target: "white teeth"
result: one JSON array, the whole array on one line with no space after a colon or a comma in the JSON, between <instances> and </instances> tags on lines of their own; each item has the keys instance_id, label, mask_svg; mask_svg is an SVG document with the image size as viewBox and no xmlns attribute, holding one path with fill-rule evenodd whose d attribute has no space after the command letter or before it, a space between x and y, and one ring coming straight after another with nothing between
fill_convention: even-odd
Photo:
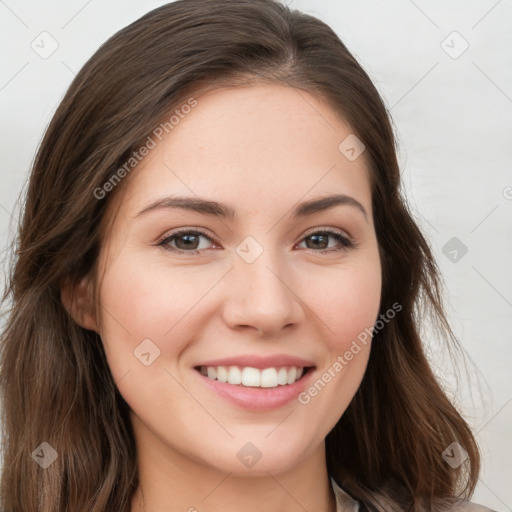
<instances>
[{"instance_id":1,"label":"white teeth","mask_svg":"<svg viewBox=\"0 0 512 512\"><path fill-rule=\"evenodd\" d=\"M297 371L296 367L291 367L289 371L288 372L287 384L291 384L296 381Z\"/></svg>"},{"instance_id":2,"label":"white teeth","mask_svg":"<svg viewBox=\"0 0 512 512\"><path fill-rule=\"evenodd\" d=\"M280 367L279 369L272 367L261 370L251 367L224 366L210 367L201 366L200 371L202 374L223 383L228 383L234 385L241 385L249 387L254 387L273 388L279 385L291 385L302 377L304 368L300 367Z\"/></svg>"},{"instance_id":3,"label":"white teeth","mask_svg":"<svg viewBox=\"0 0 512 512\"><path fill-rule=\"evenodd\" d=\"M260 372L261 376L261 380L260 387L275 387L278 385L277 372L276 368L268 368L264 369Z\"/></svg>"},{"instance_id":4,"label":"white teeth","mask_svg":"<svg viewBox=\"0 0 512 512\"><path fill-rule=\"evenodd\" d=\"M277 374L277 381L279 385L283 385L287 384L287 369L283 367L284 368L280 368Z\"/></svg>"},{"instance_id":5,"label":"white teeth","mask_svg":"<svg viewBox=\"0 0 512 512\"><path fill-rule=\"evenodd\" d=\"M237 385L242 383L242 373L241 371L238 367L234 366L230 366L228 372L228 383L231 384Z\"/></svg>"},{"instance_id":6,"label":"white teeth","mask_svg":"<svg viewBox=\"0 0 512 512\"><path fill-rule=\"evenodd\" d=\"M228 372L226 368L222 366L218 366L220 367L217 367L217 380L220 382L224 382L222 383L228 382Z\"/></svg>"},{"instance_id":7,"label":"white teeth","mask_svg":"<svg viewBox=\"0 0 512 512\"><path fill-rule=\"evenodd\" d=\"M249 367L245 367L242 371L242 384L245 386L260 387L260 378L261 372L257 369Z\"/></svg>"}]
</instances>

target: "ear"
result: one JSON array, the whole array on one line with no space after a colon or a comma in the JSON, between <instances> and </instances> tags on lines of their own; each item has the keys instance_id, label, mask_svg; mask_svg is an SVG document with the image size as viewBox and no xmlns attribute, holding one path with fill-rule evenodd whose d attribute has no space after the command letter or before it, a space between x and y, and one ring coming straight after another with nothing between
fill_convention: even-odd
<instances>
[{"instance_id":1,"label":"ear","mask_svg":"<svg viewBox=\"0 0 512 512\"><path fill-rule=\"evenodd\" d=\"M99 333L99 330L96 317L96 305L94 295L93 283L91 277L87 276L80 281L74 284L68 279L64 280L61 285L61 300L66 310L77 324L86 329Z\"/></svg>"}]
</instances>

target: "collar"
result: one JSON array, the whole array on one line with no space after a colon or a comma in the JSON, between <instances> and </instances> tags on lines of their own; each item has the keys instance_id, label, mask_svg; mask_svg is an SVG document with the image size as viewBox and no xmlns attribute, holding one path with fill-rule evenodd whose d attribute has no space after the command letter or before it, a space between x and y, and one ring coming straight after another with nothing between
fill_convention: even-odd
<instances>
[{"instance_id":1,"label":"collar","mask_svg":"<svg viewBox=\"0 0 512 512\"><path fill-rule=\"evenodd\" d=\"M335 495L336 499L336 512L359 512L359 502L355 500L346 493L336 482L333 477L330 477L331 485Z\"/></svg>"}]
</instances>

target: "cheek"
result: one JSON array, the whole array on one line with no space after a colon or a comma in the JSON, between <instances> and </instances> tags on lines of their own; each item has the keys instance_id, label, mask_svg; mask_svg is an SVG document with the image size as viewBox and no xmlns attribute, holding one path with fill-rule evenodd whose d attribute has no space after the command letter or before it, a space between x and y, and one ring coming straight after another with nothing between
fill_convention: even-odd
<instances>
[{"instance_id":1,"label":"cheek","mask_svg":"<svg viewBox=\"0 0 512 512\"><path fill-rule=\"evenodd\" d=\"M142 418L149 417L156 424L182 423L182 417L173 419L169 407L170 402L185 408L194 407L193 402L176 380L175 363L193 335L189 329L194 307L211 287L213 282L191 282L181 268L171 269L141 261L129 252L119 256L103 276L99 299L101 306L100 318L101 336L112 376L122 395L132 410Z\"/></svg>"},{"instance_id":2,"label":"cheek","mask_svg":"<svg viewBox=\"0 0 512 512\"><path fill-rule=\"evenodd\" d=\"M315 302L314 311L322 321L317 324L322 326L322 358L317 377L305 391L299 395L298 400L310 414L322 419L317 426L317 437L325 437L346 410L358 389L364 376L371 348L371 330L378 316L381 296L381 271L379 258L372 252L353 259L342 266L317 275L316 285L322 284L323 294L318 293L312 298ZM312 279L311 284L316 280Z\"/></svg>"},{"instance_id":3,"label":"cheek","mask_svg":"<svg viewBox=\"0 0 512 512\"><path fill-rule=\"evenodd\" d=\"M338 352L346 349L357 336L373 326L378 315L381 297L381 270L378 258L372 258L359 261L339 269L332 269L333 275L325 274L323 279L324 285L322 294L317 294L317 311L325 326L326 339L331 351L335 350Z\"/></svg>"},{"instance_id":4,"label":"cheek","mask_svg":"<svg viewBox=\"0 0 512 512\"><path fill-rule=\"evenodd\" d=\"M121 376L134 365L134 352L144 340L150 339L156 346L155 351L166 356L168 361L176 358L186 346L193 335L192 329L200 327L194 314L198 305L225 272L222 268L206 270L183 266L173 268L157 263L141 259L127 251L115 260L104 274L102 279L99 300L101 306L98 313L102 338L112 371ZM163 357L155 362L161 363Z\"/></svg>"}]
</instances>

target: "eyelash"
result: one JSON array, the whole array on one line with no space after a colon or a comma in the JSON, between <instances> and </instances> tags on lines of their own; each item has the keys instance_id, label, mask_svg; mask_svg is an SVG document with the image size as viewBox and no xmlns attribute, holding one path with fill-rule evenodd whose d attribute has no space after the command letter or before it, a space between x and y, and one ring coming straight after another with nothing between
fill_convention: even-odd
<instances>
[{"instance_id":1,"label":"eyelash","mask_svg":"<svg viewBox=\"0 0 512 512\"><path fill-rule=\"evenodd\" d=\"M306 249L320 254L343 251L356 247L357 245L353 240L346 236L340 231L329 228L325 228L306 234L301 241L301 242L314 235L325 234L329 235L336 239L342 247L338 248L333 248L320 250ZM186 251L169 246L170 241L171 241L183 234L201 235L213 242L212 238L204 231L199 228L193 229L182 229L172 233L159 241L157 245L162 247L163 249L174 253L192 255L198 254L205 250L194 250Z\"/></svg>"}]
</instances>

